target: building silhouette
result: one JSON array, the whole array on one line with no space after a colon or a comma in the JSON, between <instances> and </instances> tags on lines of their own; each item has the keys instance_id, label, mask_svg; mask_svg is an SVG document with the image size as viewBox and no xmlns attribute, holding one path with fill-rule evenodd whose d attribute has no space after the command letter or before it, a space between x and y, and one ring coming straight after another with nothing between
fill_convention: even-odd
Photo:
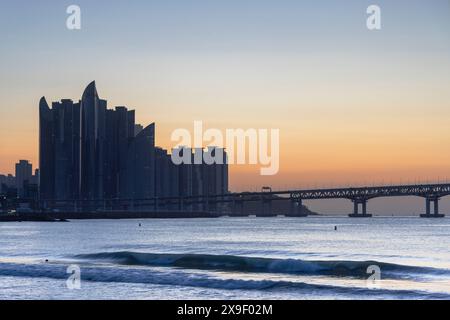
<instances>
[{"instance_id":1,"label":"building silhouette","mask_svg":"<svg viewBox=\"0 0 450 320\"><path fill-rule=\"evenodd\" d=\"M0 184L1 186L10 187L16 187L16 181L15 176L14 176L11 174L6 175L0 174Z\"/></svg>"},{"instance_id":2,"label":"building silhouette","mask_svg":"<svg viewBox=\"0 0 450 320\"><path fill-rule=\"evenodd\" d=\"M225 161L219 164L193 163L174 164L168 151L155 146L155 123L145 126L135 123L135 111L123 106L107 109L107 101L99 98L95 82L91 82L84 91L81 100L77 102L67 99L52 103L51 109L43 96L39 103L39 185L39 197L41 202L60 200L72 201L77 200L92 201L118 199L124 200L197 196L217 194L224 194L228 192L228 169L225 150L221 148L211 148L192 151L189 147L174 151L189 153L191 158L220 153Z\"/></svg>"},{"instance_id":3,"label":"building silhouette","mask_svg":"<svg viewBox=\"0 0 450 320\"><path fill-rule=\"evenodd\" d=\"M26 187L32 180L32 164L28 162L30 161L24 160L19 160L19 162L15 164L16 185L18 197L22 197L21 198L25 197L25 193Z\"/></svg>"}]
</instances>

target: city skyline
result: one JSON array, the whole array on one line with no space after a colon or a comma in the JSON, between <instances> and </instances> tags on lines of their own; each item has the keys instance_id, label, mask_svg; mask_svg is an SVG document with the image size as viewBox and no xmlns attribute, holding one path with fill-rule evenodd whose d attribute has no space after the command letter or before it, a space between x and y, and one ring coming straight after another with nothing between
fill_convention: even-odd
<instances>
[{"instance_id":1,"label":"city skyline","mask_svg":"<svg viewBox=\"0 0 450 320\"><path fill-rule=\"evenodd\" d=\"M155 145L155 123L151 122L143 126L135 122L135 111L123 106L108 107L108 101L99 96L94 80L86 86L79 102L64 98L57 102L52 102L50 107L44 95L39 102L39 199L40 205L46 208L46 202L61 201L68 201L69 208L74 206L73 201L83 201L86 206L81 210L90 210L97 209L96 201L117 200L123 201L114 205L119 209L133 207L138 200L156 198L205 196L228 193L228 164L223 161L227 155L221 147L210 147L199 150L181 146L170 150L173 155L185 155L190 159L201 153L203 160L205 154L215 155L222 160L208 164L202 160L198 163L174 163L168 151ZM23 179L18 177L17 187L21 189L20 183ZM26 168L31 173L31 166L27 162ZM145 209L145 203L139 209Z\"/></svg>"}]
</instances>

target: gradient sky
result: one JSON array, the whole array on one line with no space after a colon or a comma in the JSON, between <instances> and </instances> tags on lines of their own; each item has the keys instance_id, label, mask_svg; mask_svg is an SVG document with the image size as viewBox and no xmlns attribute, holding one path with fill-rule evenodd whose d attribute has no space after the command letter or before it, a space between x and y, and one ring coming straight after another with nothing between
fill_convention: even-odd
<instances>
[{"instance_id":1,"label":"gradient sky","mask_svg":"<svg viewBox=\"0 0 450 320\"><path fill-rule=\"evenodd\" d=\"M17 1L0 2L0 173L13 173L14 163L19 159L30 159L36 166L38 157L38 100L44 94L49 102L65 98L79 99L85 86L95 79L100 96L108 100L108 106L125 105L136 110L137 121L145 125L155 120L157 127L157 144L170 149L170 133L176 128L192 128L193 120L203 120L206 127L231 128L280 128L281 172L273 177L259 177L259 167L231 167L231 190L254 190L265 184L280 188L424 182L450 180L450 0L331 1L267 0L92 1ZM383 201L374 207L381 211L412 212L422 200L392 200ZM65 26L67 5L78 4L82 11L82 30L69 32ZM366 27L366 7L375 3L382 8L382 31L369 31ZM329 206L324 202L316 208L334 210L335 202ZM338 208L348 212L351 205L347 202ZM443 208L450 210L450 205L443 203Z\"/></svg>"}]
</instances>

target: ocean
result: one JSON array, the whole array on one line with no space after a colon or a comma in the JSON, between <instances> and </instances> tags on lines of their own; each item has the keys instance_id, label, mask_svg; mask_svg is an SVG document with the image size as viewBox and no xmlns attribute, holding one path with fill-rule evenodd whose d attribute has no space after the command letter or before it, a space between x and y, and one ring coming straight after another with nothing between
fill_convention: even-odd
<instances>
[{"instance_id":1,"label":"ocean","mask_svg":"<svg viewBox=\"0 0 450 320\"><path fill-rule=\"evenodd\" d=\"M450 299L450 218L438 219L422 219L415 217L377 217L366 219L320 216L304 218L239 218L156 220L91 220L51 223L0 223L0 299L234 299Z\"/></svg>"}]
</instances>

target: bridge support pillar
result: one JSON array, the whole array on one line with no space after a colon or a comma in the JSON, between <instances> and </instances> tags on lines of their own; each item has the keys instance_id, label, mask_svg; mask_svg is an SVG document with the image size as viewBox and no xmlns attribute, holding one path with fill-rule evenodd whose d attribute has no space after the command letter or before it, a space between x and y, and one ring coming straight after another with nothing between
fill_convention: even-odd
<instances>
[{"instance_id":1,"label":"bridge support pillar","mask_svg":"<svg viewBox=\"0 0 450 320\"><path fill-rule=\"evenodd\" d=\"M297 204L297 213L299 216L303 216L304 215L303 210L303 206L302 199L298 199Z\"/></svg>"},{"instance_id":2,"label":"bridge support pillar","mask_svg":"<svg viewBox=\"0 0 450 320\"><path fill-rule=\"evenodd\" d=\"M257 216L264 217L271 216L272 214L272 200L269 198L267 198L271 196L268 196L262 195L260 201L260 213L255 215ZM268 209L267 211L265 210Z\"/></svg>"},{"instance_id":3,"label":"bridge support pillar","mask_svg":"<svg viewBox=\"0 0 450 320\"><path fill-rule=\"evenodd\" d=\"M302 199L298 198L299 199L291 199L290 202L290 212L285 216L296 217L306 217L307 215L303 212L303 208Z\"/></svg>"},{"instance_id":4,"label":"bridge support pillar","mask_svg":"<svg viewBox=\"0 0 450 320\"><path fill-rule=\"evenodd\" d=\"M258 215L256 216L267 217L272 215L272 200L270 199L268 199L263 196L261 199L261 203L260 214L256 214Z\"/></svg>"},{"instance_id":5,"label":"bridge support pillar","mask_svg":"<svg viewBox=\"0 0 450 320\"><path fill-rule=\"evenodd\" d=\"M264 216L265 212L265 202L263 197L261 197L260 204L260 212L261 212L260 214L256 214L256 216L262 216L260 215Z\"/></svg>"},{"instance_id":6,"label":"bridge support pillar","mask_svg":"<svg viewBox=\"0 0 450 320\"><path fill-rule=\"evenodd\" d=\"M349 214L349 217L356 218L363 218L372 217L372 214L368 214L367 211L367 199L352 199L354 206L354 210L352 214ZM359 206L361 203L362 211L363 212L359 213Z\"/></svg>"},{"instance_id":7,"label":"bridge support pillar","mask_svg":"<svg viewBox=\"0 0 450 320\"><path fill-rule=\"evenodd\" d=\"M439 213L439 197L431 197L433 198L428 197L425 199L426 205L426 210L425 214L419 215L423 218L441 218L445 217L445 215ZM434 206L433 215L431 212L431 202L433 202L433 208Z\"/></svg>"},{"instance_id":8,"label":"bridge support pillar","mask_svg":"<svg viewBox=\"0 0 450 320\"><path fill-rule=\"evenodd\" d=\"M209 212L210 211L209 198L208 196L207 196L204 202L203 210L206 212Z\"/></svg>"},{"instance_id":9,"label":"bridge support pillar","mask_svg":"<svg viewBox=\"0 0 450 320\"><path fill-rule=\"evenodd\" d=\"M354 207L354 209L353 214L356 215L358 214L359 209L359 205L357 201L355 200L353 201Z\"/></svg>"},{"instance_id":10,"label":"bridge support pillar","mask_svg":"<svg viewBox=\"0 0 450 320\"><path fill-rule=\"evenodd\" d=\"M242 200L234 200L233 203L233 215L239 216L243 216L244 214L244 201Z\"/></svg>"}]
</instances>

